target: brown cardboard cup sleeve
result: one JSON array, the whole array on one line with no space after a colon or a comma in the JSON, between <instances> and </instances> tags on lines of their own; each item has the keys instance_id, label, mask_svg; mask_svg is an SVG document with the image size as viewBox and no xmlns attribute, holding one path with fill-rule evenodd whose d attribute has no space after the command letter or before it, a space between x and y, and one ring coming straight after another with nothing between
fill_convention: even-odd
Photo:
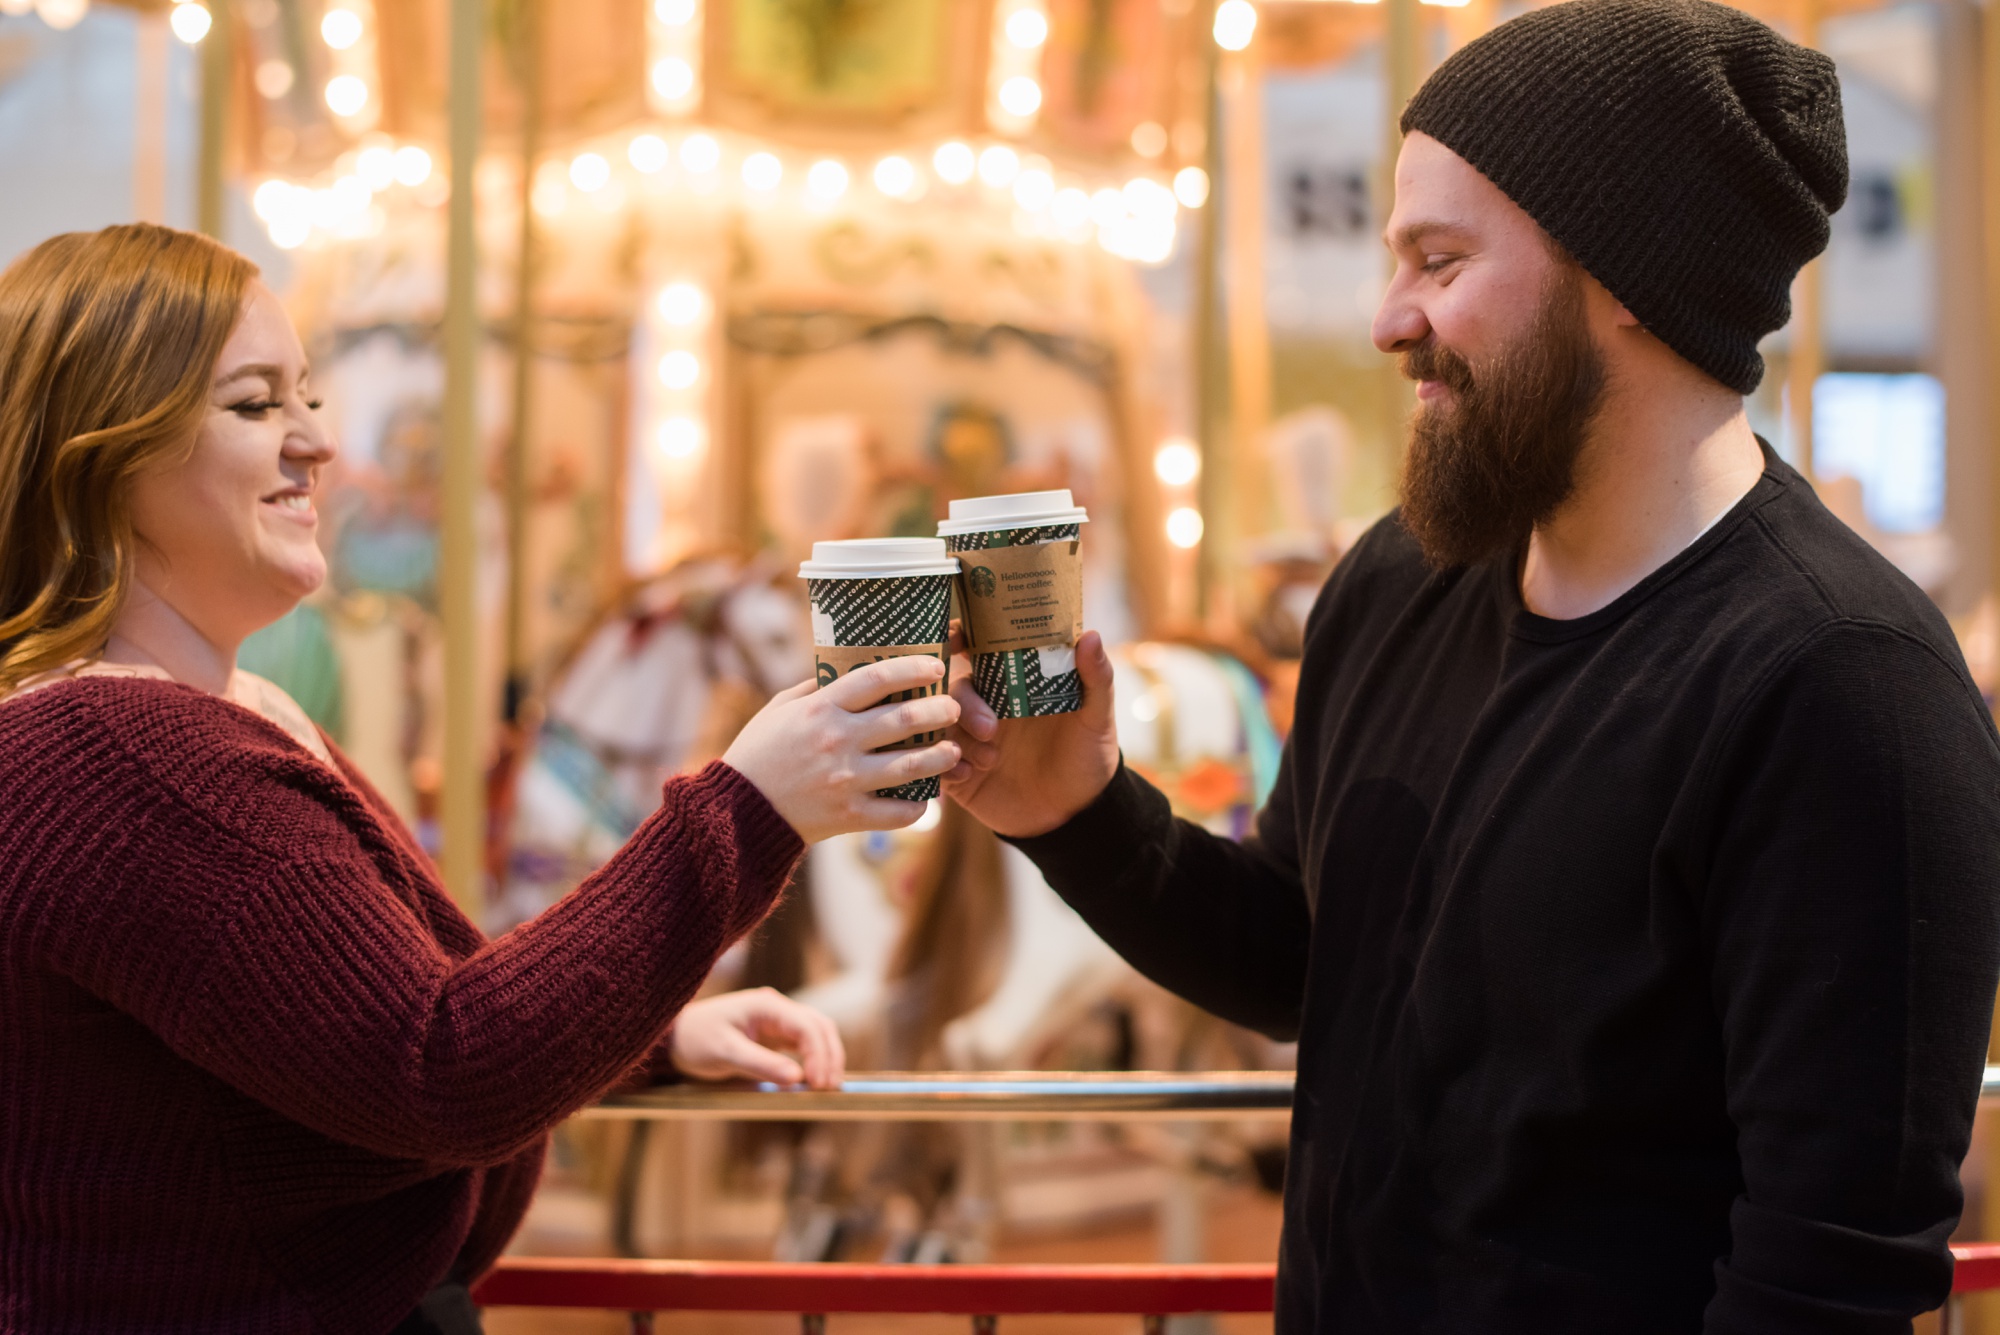
<instances>
[{"instance_id":1,"label":"brown cardboard cup sleeve","mask_svg":"<svg viewBox=\"0 0 2000 1335\"><path fill-rule=\"evenodd\" d=\"M1079 539L1066 539L1038 544L994 547L961 552L961 602L966 614L963 625L971 649L983 654L1075 643L1082 630L1082 564Z\"/></svg>"},{"instance_id":2,"label":"brown cardboard cup sleeve","mask_svg":"<svg viewBox=\"0 0 2000 1335\"><path fill-rule=\"evenodd\" d=\"M916 645L874 646L859 645L847 646L814 645L816 686L823 690L838 679L873 663L897 657L913 656L945 659L945 643ZM942 679L924 689L901 692L884 698L880 703L897 703L942 693L946 688L946 681ZM937 731L917 735L878 749L884 751L921 748L938 740L944 733Z\"/></svg>"}]
</instances>

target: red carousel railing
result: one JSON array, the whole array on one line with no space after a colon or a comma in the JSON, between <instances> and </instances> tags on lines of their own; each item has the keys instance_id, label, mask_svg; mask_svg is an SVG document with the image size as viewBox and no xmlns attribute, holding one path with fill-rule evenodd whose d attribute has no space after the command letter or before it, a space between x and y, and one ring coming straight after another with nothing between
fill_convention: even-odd
<instances>
[{"instance_id":1,"label":"red carousel railing","mask_svg":"<svg viewBox=\"0 0 2000 1335\"><path fill-rule=\"evenodd\" d=\"M1159 1332L1170 1315L1271 1312L1276 1268L1268 1264L976 1265L876 1265L509 1257L478 1283L473 1296L482 1306L580 1308L627 1312L635 1335L652 1330L655 1312L799 1313L803 1335L819 1335L829 1314L922 1313L970 1317L975 1333L993 1333L1000 1315L1119 1314L1143 1316L1148 1332ZM1187 1073L904 1075L856 1077L840 1092L674 1087L625 1096L590 1111L593 1117L773 1119L961 1120L1123 1118L1190 1120L1280 1115L1289 1098L1290 1072ZM1961 1295L2000 1289L2000 1242L1956 1245L1953 1296L1940 1316L1940 1335L1956 1335ZM2000 1067L1990 1067L1983 1092L2000 1094Z\"/></svg>"}]
</instances>

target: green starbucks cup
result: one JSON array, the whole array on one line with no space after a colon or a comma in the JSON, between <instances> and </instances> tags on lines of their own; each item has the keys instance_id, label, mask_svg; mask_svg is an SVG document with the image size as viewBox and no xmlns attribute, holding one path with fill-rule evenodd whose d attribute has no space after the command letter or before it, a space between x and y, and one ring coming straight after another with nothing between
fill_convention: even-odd
<instances>
[{"instance_id":1,"label":"green starbucks cup","mask_svg":"<svg viewBox=\"0 0 2000 1335\"><path fill-rule=\"evenodd\" d=\"M799 567L810 598L817 686L822 689L858 668L895 656L933 656L946 661L951 586L959 567L941 540L922 537L815 542L811 559ZM931 777L877 792L879 796L911 801L927 801L940 796L940 779ZM941 732L919 734L880 750L918 749L939 740ZM947 683L943 679L925 690L905 692L890 698L900 701L943 692Z\"/></svg>"},{"instance_id":2,"label":"green starbucks cup","mask_svg":"<svg viewBox=\"0 0 2000 1335\"><path fill-rule=\"evenodd\" d=\"M1081 632L1082 582L1080 527L1088 518L1067 489L955 500L937 531L960 561L959 593L962 629L972 656L974 689L1001 719L1070 713L1082 707L1083 686L1075 666L1075 642Z\"/></svg>"}]
</instances>

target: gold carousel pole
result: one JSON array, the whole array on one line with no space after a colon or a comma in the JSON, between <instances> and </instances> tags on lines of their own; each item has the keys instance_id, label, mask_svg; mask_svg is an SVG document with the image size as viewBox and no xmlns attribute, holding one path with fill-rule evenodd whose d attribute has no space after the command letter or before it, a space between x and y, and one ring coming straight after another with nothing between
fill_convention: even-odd
<instances>
[{"instance_id":1,"label":"gold carousel pole","mask_svg":"<svg viewBox=\"0 0 2000 1335\"><path fill-rule=\"evenodd\" d=\"M449 0L449 131L450 189L447 226L447 281L443 328L445 367L443 500L439 587L444 636L444 745L441 813L442 869L447 888L463 910L476 917L483 901L484 791L479 733L478 698L475 508L480 469L476 395L480 332L476 287L477 254L474 221L474 175L480 135L480 58L484 32L484 0Z\"/></svg>"},{"instance_id":2,"label":"gold carousel pole","mask_svg":"<svg viewBox=\"0 0 2000 1335\"><path fill-rule=\"evenodd\" d=\"M225 221L224 163L233 95L234 49L234 18L231 0L210 0L212 22L201 48L201 94L196 199L197 230L211 237L222 240Z\"/></svg>"},{"instance_id":3,"label":"gold carousel pole","mask_svg":"<svg viewBox=\"0 0 2000 1335\"><path fill-rule=\"evenodd\" d=\"M1241 580L1243 542L1267 523L1263 457L1271 410L1271 349L1265 302L1265 133L1262 100L1262 42L1254 32L1247 47L1222 54L1219 77L1227 160L1222 203L1225 213L1226 322L1230 411L1228 429L1220 435L1227 451L1226 488L1206 517L1210 526L1203 545L1211 563L1209 618L1211 633L1226 640L1235 632Z\"/></svg>"},{"instance_id":4,"label":"gold carousel pole","mask_svg":"<svg viewBox=\"0 0 2000 1335\"><path fill-rule=\"evenodd\" d=\"M543 113L544 68L541 50L543 0L520 0L517 65L523 96L519 233L516 275L512 429L506 454L507 584L503 718L509 726L516 724L530 685L526 646L526 594L529 509L528 492L528 458L533 401L534 293L538 239L532 199L535 169L539 155Z\"/></svg>"},{"instance_id":5,"label":"gold carousel pole","mask_svg":"<svg viewBox=\"0 0 2000 1335\"><path fill-rule=\"evenodd\" d=\"M1385 132L1382 163L1376 182L1377 205L1375 222L1378 233L1384 232L1395 201L1395 170L1403 139L1400 123L1403 110L1416 92L1422 78L1421 19L1417 0L1386 0L1384 20ZM1414 386L1403 377L1394 358L1382 362L1390 434L1386 462L1388 476L1398 478L1406 424L1415 408Z\"/></svg>"},{"instance_id":6,"label":"gold carousel pole","mask_svg":"<svg viewBox=\"0 0 2000 1335\"><path fill-rule=\"evenodd\" d=\"M1795 466L1810 482L1814 476L1813 424L1812 417L1813 388L1825 368L1823 320L1824 257L1809 260L1794 281L1791 338L1787 366L1788 412ZM1819 49L1822 0L1800 0L1797 39L1803 45Z\"/></svg>"},{"instance_id":7,"label":"gold carousel pole","mask_svg":"<svg viewBox=\"0 0 2000 1335\"><path fill-rule=\"evenodd\" d=\"M1985 286L1983 342L1986 366L1984 416L1989 513L1987 527L1988 597L2000 597L2000 5L1989 1L1977 16L1981 34L1979 67L1973 104L1978 124L1973 128L1980 175L1978 200L1981 213ZM1983 1214L1987 1238L2000 1236L2000 1155L1996 1155L1989 1137ZM1989 1063L2000 1056L2000 1026L1989 1041ZM1986 1330L1995 1325L1991 1298L1979 1315Z\"/></svg>"},{"instance_id":8,"label":"gold carousel pole","mask_svg":"<svg viewBox=\"0 0 2000 1335\"><path fill-rule=\"evenodd\" d=\"M1196 395L1195 420L1202 463L1197 499L1201 514L1211 517L1221 513L1228 497L1225 408L1227 388L1223 367L1222 331L1219 327L1218 267L1226 185L1234 165L1224 161L1218 79L1218 48L1212 37L1215 0L1208 0L1196 9L1197 30L1203 53L1204 165L1212 187L1207 205L1198 212L1194 306ZM1198 622L1206 617L1225 572L1219 567L1213 538L1203 541L1196 555L1195 615Z\"/></svg>"}]
</instances>

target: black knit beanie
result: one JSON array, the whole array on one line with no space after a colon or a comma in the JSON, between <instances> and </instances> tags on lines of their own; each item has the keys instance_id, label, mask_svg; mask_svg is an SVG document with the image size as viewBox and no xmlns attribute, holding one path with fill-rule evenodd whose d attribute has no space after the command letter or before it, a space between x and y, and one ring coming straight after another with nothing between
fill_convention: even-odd
<instances>
[{"instance_id":1,"label":"black knit beanie","mask_svg":"<svg viewBox=\"0 0 2000 1335\"><path fill-rule=\"evenodd\" d=\"M1475 167L1528 213L1655 336L1721 383L1747 395L1764 375L1756 343L1788 320L1790 281L1828 243L1829 216L1845 199L1849 174L1839 88L1832 60L1781 37L1747 13L1707 0L1571 0L1515 18L1465 46L1439 66L1406 107L1401 128L1430 135Z\"/></svg>"}]
</instances>

